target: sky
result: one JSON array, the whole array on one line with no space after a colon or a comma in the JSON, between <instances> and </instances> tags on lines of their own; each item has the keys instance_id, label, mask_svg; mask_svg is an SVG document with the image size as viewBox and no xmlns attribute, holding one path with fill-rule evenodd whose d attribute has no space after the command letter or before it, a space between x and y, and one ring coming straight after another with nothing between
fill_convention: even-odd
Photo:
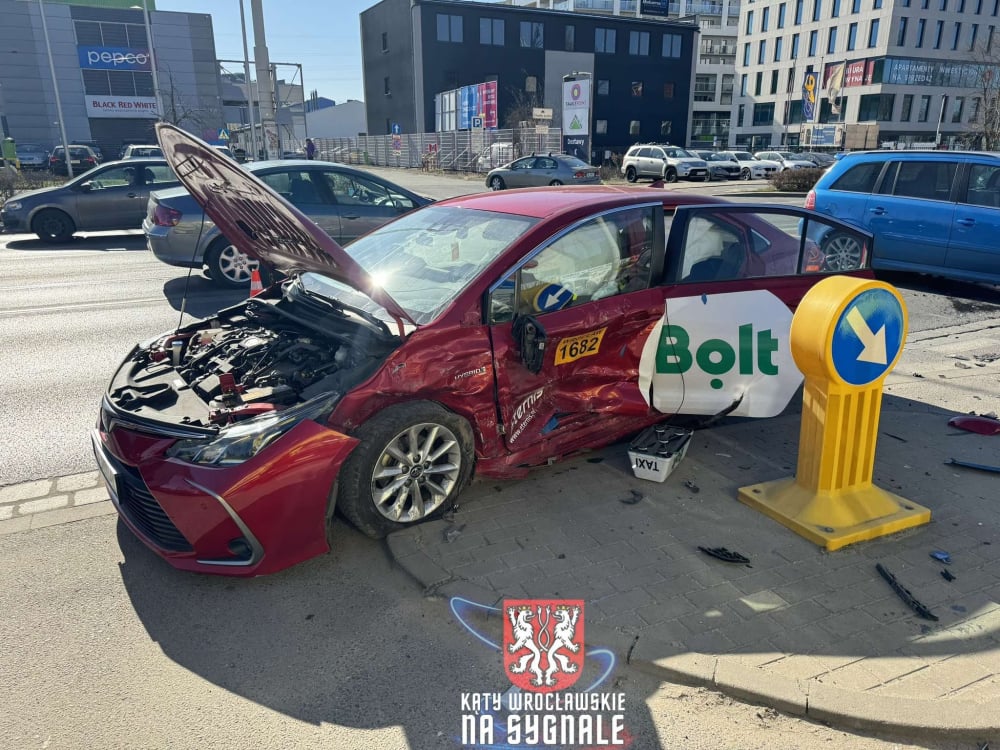
<instances>
[{"instance_id":1,"label":"sky","mask_svg":"<svg viewBox=\"0 0 1000 750\"><path fill-rule=\"evenodd\" d=\"M363 91L359 13L376 4L378 0L262 0L268 52L271 63L300 63L303 67L303 80L307 98L314 89L320 95L340 103L349 99L364 100ZM222 60L242 61L244 56L241 32L239 0L156 0L156 10L196 13L209 13L212 17L217 57ZM244 0L249 54L253 60L254 44L250 0ZM292 82L297 73L292 67L278 66L278 77ZM226 66L235 72L242 72L242 62Z\"/></svg>"}]
</instances>

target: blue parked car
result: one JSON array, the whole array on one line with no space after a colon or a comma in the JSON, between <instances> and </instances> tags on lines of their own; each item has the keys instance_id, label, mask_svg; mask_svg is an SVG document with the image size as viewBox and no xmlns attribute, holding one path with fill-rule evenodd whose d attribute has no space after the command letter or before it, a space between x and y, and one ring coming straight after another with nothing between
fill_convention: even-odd
<instances>
[{"instance_id":1,"label":"blue parked car","mask_svg":"<svg viewBox=\"0 0 1000 750\"><path fill-rule=\"evenodd\" d=\"M1000 284L1000 153L940 151L880 151L850 153L830 167L809 193L804 206L870 230L874 236L872 267L876 269L918 272L965 281ZM829 254L861 252L861 248L850 248L851 240L832 232L821 239L821 248Z\"/></svg>"}]
</instances>

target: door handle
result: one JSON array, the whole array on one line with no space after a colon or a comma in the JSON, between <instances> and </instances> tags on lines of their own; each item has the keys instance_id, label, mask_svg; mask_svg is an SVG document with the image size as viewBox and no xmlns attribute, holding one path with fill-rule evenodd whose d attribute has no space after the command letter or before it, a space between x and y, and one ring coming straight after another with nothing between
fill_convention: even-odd
<instances>
[{"instance_id":1,"label":"door handle","mask_svg":"<svg viewBox=\"0 0 1000 750\"><path fill-rule=\"evenodd\" d=\"M360 215L354 214L346 214L341 216L343 217L341 218L355 220L360 218Z\"/></svg>"},{"instance_id":2,"label":"door handle","mask_svg":"<svg viewBox=\"0 0 1000 750\"><path fill-rule=\"evenodd\" d=\"M881 216L886 214L888 212L884 208L879 206L880 207L874 207L868 210L874 215Z\"/></svg>"},{"instance_id":3,"label":"door handle","mask_svg":"<svg viewBox=\"0 0 1000 750\"><path fill-rule=\"evenodd\" d=\"M142 197L138 194L133 192L127 193L127 197L132 198Z\"/></svg>"},{"instance_id":4,"label":"door handle","mask_svg":"<svg viewBox=\"0 0 1000 750\"><path fill-rule=\"evenodd\" d=\"M969 218L961 218L963 219L958 219L956 223L966 227L970 227L976 224L975 219Z\"/></svg>"}]
</instances>

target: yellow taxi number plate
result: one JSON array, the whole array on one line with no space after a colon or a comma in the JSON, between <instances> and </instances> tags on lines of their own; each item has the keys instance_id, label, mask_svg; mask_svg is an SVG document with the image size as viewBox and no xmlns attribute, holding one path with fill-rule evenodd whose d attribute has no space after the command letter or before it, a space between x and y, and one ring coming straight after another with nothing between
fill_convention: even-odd
<instances>
[{"instance_id":1,"label":"yellow taxi number plate","mask_svg":"<svg viewBox=\"0 0 1000 750\"><path fill-rule=\"evenodd\" d=\"M601 342L606 331L606 327L586 334L565 338L558 345L555 357L555 365L566 364L588 356L596 355L599 351Z\"/></svg>"}]
</instances>

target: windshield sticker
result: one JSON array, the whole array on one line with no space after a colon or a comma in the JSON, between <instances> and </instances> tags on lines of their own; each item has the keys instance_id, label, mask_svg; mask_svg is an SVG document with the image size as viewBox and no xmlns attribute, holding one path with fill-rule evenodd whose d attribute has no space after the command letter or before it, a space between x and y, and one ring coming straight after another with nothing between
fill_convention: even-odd
<instances>
[{"instance_id":1,"label":"windshield sticker","mask_svg":"<svg viewBox=\"0 0 1000 750\"><path fill-rule=\"evenodd\" d=\"M564 338L556 348L555 365L560 365L570 363L586 357L598 354L602 340L608 327L604 327L595 331L581 335Z\"/></svg>"},{"instance_id":2,"label":"windshield sticker","mask_svg":"<svg viewBox=\"0 0 1000 750\"><path fill-rule=\"evenodd\" d=\"M789 339L792 311L771 292L755 290L666 300L664 316L653 326L644 345L639 368L639 387L647 403L660 412L705 415L717 414L740 402L731 415L749 417L771 417L781 413L797 390L803 379L791 356Z\"/></svg>"}]
</instances>

